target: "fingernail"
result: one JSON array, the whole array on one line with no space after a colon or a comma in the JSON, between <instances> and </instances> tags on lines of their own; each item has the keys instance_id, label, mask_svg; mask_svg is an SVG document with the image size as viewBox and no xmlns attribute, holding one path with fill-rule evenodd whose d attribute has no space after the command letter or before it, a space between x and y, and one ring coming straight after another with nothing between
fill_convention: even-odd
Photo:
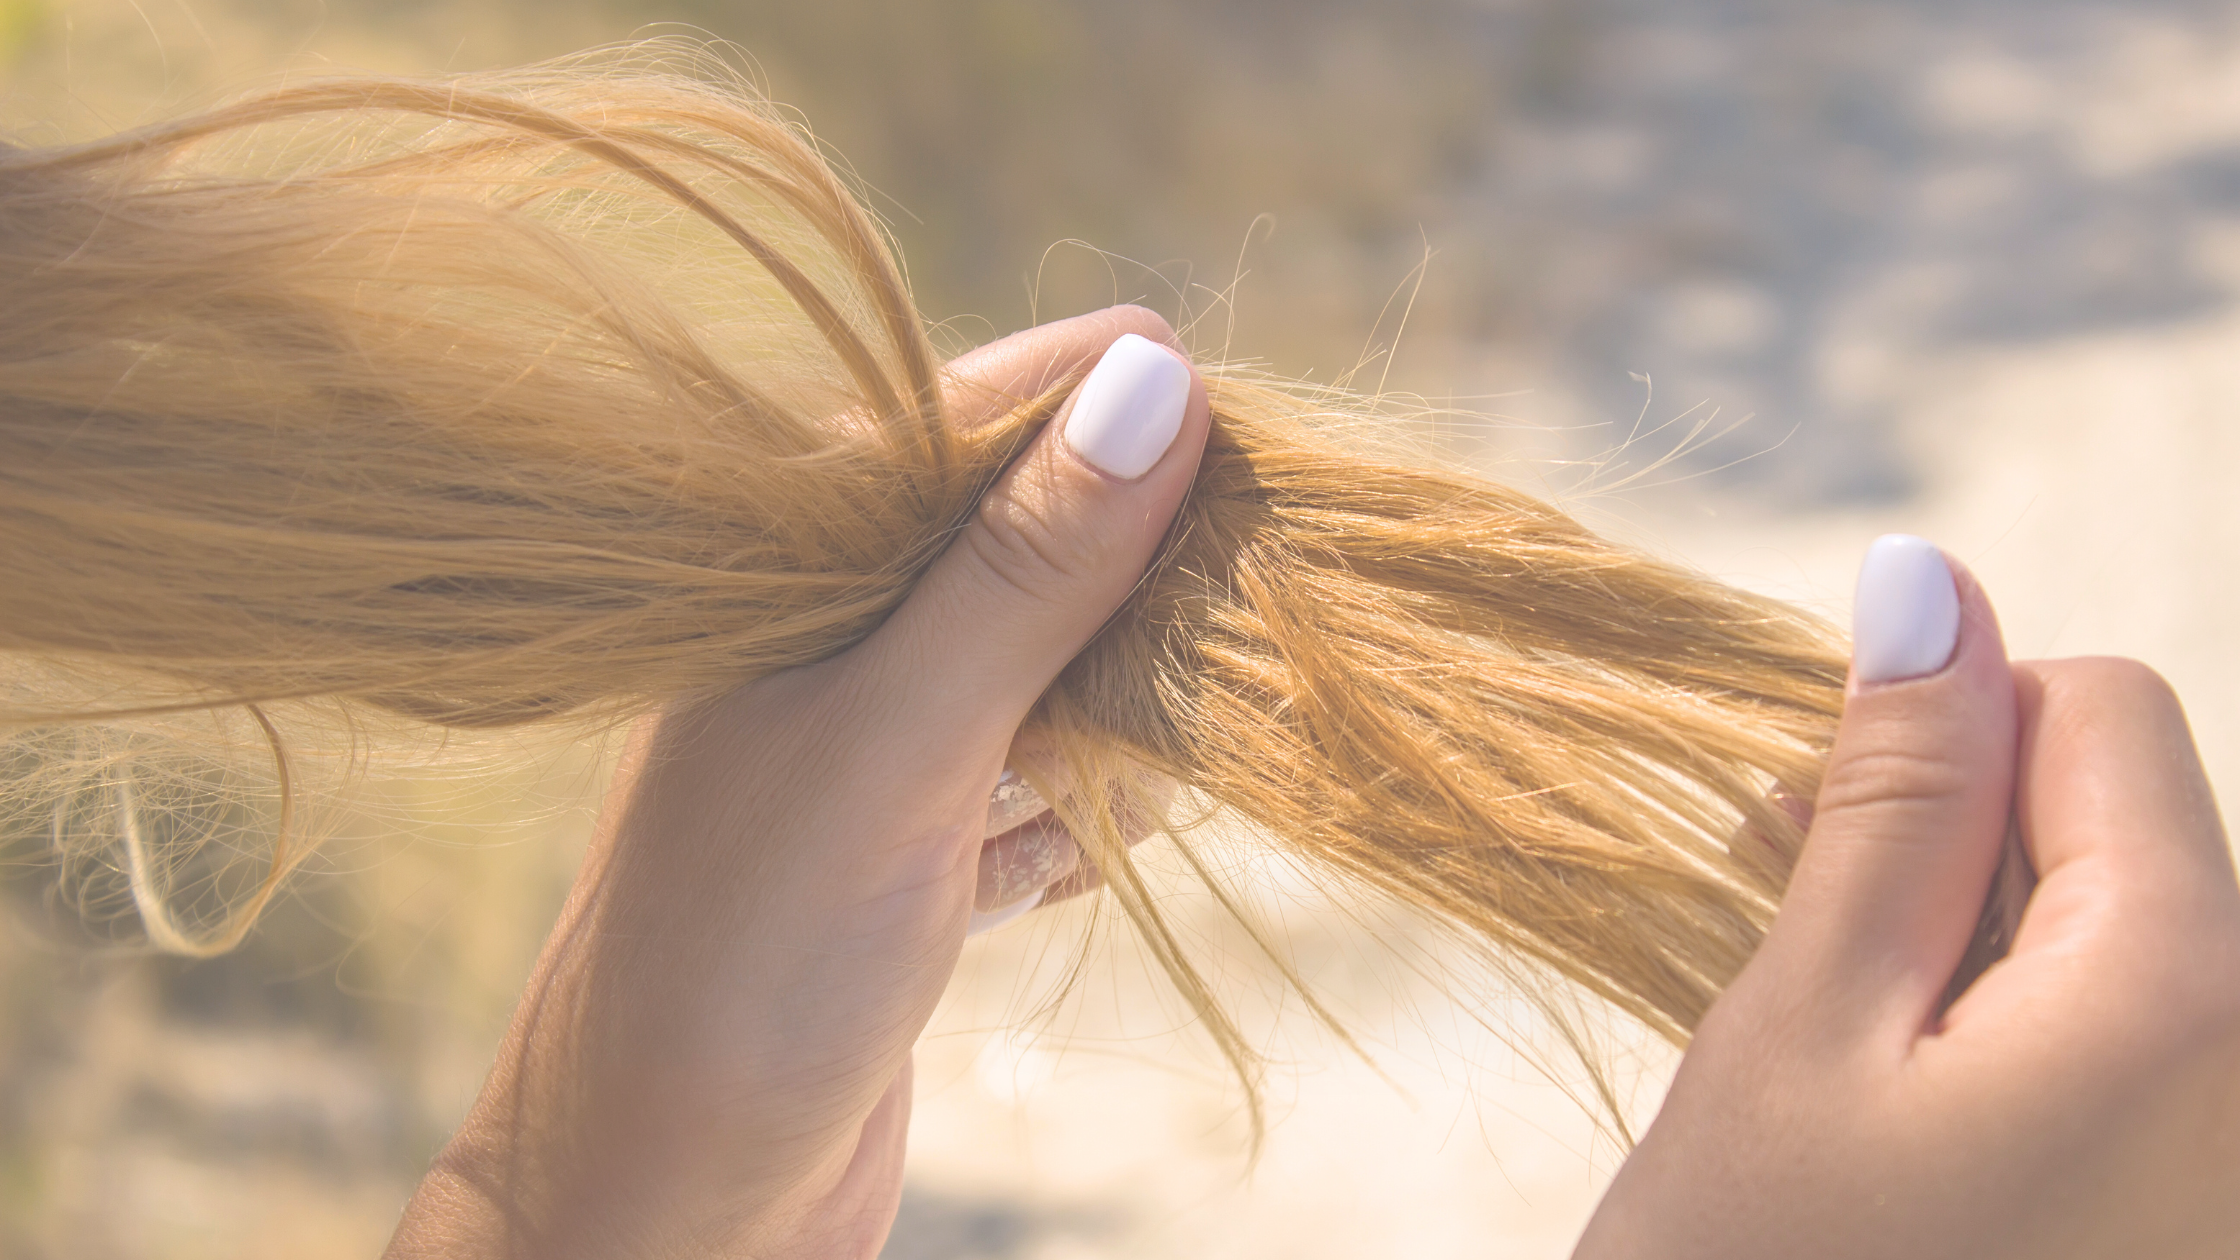
<instances>
[{"instance_id":1,"label":"fingernail","mask_svg":"<svg viewBox=\"0 0 2240 1260\"><path fill-rule=\"evenodd\" d=\"M1073 451L1089 464L1114 478L1133 481L1154 466L1178 434L1190 394L1191 370L1173 354L1138 334L1126 334L1112 343L1081 386L1062 435Z\"/></svg>"},{"instance_id":2,"label":"fingernail","mask_svg":"<svg viewBox=\"0 0 2240 1260\"><path fill-rule=\"evenodd\" d=\"M1942 669L1955 651L1959 627L1959 599L1952 573L1940 549L1922 538L1890 533L1871 543L1859 572L1854 608L1854 670L1861 683L1891 682L1923 676Z\"/></svg>"},{"instance_id":3,"label":"fingernail","mask_svg":"<svg viewBox=\"0 0 2240 1260\"><path fill-rule=\"evenodd\" d=\"M1070 874L1079 866L1080 850L1069 832L1054 821L1024 825L1005 837L984 844L979 858L974 907L981 912L993 912L1021 899L1040 894L1047 887Z\"/></svg>"},{"instance_id":4,"label":"fingernail","mask_svg":"<svg viewBox=\"0 0 2240 1260\"><path fill-rule=\"evenodd\" d=\"M1025 823L1049 810L1048 803L1014 770L1006 767L991 795L982 840L992 839Z\"/></svg>"},{"instance_id":5,"label":"fingernail","mask_svg":"<svg viewBox=\"0 0 2240 1260\"><path fill-rule=\"evenodd\" d=\"M967 936L983 934L1018 918L1039 905L1047 889L1037 890L1033 895L986 913L975 909L970 915Z\"/></svg>"}]
</instances>

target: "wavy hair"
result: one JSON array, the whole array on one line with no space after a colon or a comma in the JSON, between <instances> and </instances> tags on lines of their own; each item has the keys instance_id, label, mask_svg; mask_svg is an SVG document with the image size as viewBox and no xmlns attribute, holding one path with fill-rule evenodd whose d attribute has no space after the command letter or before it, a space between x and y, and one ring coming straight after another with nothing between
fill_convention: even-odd
<instances>
[{"instance_id":1,"label":"wavy hair","mask_svg":"<svg viewBox=\"0 0 2240 1260\"><path fill-rule=\"evenodd\" d=\"M292 732L333 719L434 741L450 730L614 721L843 651L893 609L1075 382L1020 400L1003 421L962 434L944 422L941 363L887 237L805 132L699 54L670 45L442 81L357 77L303 81L90 144L0 149L0 772L5 825L118 882L158 946L205 953L234 944L316 829L292 810ZM1165 776L1340 884L1392 896L1500 954L1569 979L1680 1043L1761 939L1802 837L1779 795L1812 796L1842 703L1843 644L1814 617L1605 541L1547 502L1469 474L1368 450L1351 435L1365 403L1209 363L1213 431L1195 486L1144 582L1032 713L1077 785L1059 811L1231 1062L1250 1079L1255 1053L1213 1002L1110 820L1142 772ZM213 852L256 855L250 873L183 907L189 872Z\"/></svg>"}]
</instances>

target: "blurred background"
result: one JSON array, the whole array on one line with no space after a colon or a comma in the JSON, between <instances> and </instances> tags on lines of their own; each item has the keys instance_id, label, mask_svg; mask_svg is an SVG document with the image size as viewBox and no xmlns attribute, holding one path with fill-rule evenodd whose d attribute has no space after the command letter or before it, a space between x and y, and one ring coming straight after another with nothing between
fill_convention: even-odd
<instances>
[{"instance_id":1,"label":"blurred background","mask_svg":"<svg viewBox=\"0 0 2240 1260\"><path fill-rule=\"evenodd\" d=\"M80 137L142 122L280 72L331 66L425 73L509 64L645 33L718 38L852 166L902 243L922 305L956 346L1119 299L1147 302L1184 325L1198 350L1427 399L1453 456L1564 499L1599 527L1728 578L1845 617L1850 567L1871 535L1898 528L1931 536L1977 569L1998 601L2016 655L2135 654L2177 682L2227 801L2240 784L2240 721L2225 643L2240 603L2240 3L2199 0L1134 0L536 0L0 0L0 118L21 143ZM1146 1256L1563 1256L1620 1153L1572 1099L1580 1080L1514 993L1373 908L1332 906L1242 845L1228 856L1284 928L1301 968L1362 1032L1374 1069L1313 1034L1210 909L1182 912L1279 1064L1267 1154L1248 1164L1242 1100L1125 939L1099 930L1093 906L1043 914L976 943L922 1051L909 1190L889 1256L922 1260ZM488 775L379 785L381 825L346 832L239 953L199 964L143 956L84 936L35 862L10 867L0 945L0 1257L373 1256L417 1176L469 1102L588 830L597 750L547 748ZM1671 1057L1618 1025L1605 1030L1637 1120L1652 1114ZM1094 942L1068 999L1051 1002L1084 936Z\"/></svg>"}]
</instances>

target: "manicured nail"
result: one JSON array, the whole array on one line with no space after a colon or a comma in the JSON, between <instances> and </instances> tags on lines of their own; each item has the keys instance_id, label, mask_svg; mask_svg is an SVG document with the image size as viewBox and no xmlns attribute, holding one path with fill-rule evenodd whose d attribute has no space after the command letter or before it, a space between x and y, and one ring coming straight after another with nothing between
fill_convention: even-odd
<instances>
[{"instance_id":1,"label":"manicured nail","mask_svg":"<svg viewBox=\"0 0 2240 1260\"><path fill-rule=\"evenodd\" d=\"M1854 670L1861 683L1891 682L1923 676L1943 669L1955 650L1959 627L1959 599L1952 572L1939 548L1919 537L1891 533L1872 542L1859 572L1854 608Z\"/></svg>"},{"instance_id":2,"label":"manicured nail","mask_svg":"<svg viewBox=\"0 0 2240 1260\"><path fill-rule=\"evenodd\" d=\"M1049 810L1048 804L1014 769L1006 768L991 794L982 841L992 839L1027 822Z\"/></svg>"},{"instance_id":3,"label":"manicured nail","mask_svg":"<svg viewBox=\"0 0 2240 1260\"><path fill-rule=\"evenodd\" d=\"M1178 434L1189 398L1191 371L1178 357L1140 335L1126 334L1112 343L1081 386L1062 434L1070 448L1090 465L1117 479L1130 481L1143 475L1159 460Z\"/></svg>"},{"instance_id":4,"label":"manicured nail","mask_svg":"<svg viewBox=\"0 0 2240 1260\"><path fill-rule=\"evenodd\" d=\"M1047 887L1074 872L1080 864L1079 848L1068 831L1054 820L1027 824L996 840L985 843L980 854L976 879L974 910L993 913L1023 898L1038 895Z\"/></svg>"},{"instance_id":5,"label":"manicured nail","mask_svg":"<svg viewBox=\"0 0 2240 1260\"><path fill-rule=\"evenodd\" d=\"M1033 895L994 910L985 912L974 910L970 915L967 936L983 934L1018 918L1039 905L1047 889L1038 889Z\"/></svg>"}]
</instances>

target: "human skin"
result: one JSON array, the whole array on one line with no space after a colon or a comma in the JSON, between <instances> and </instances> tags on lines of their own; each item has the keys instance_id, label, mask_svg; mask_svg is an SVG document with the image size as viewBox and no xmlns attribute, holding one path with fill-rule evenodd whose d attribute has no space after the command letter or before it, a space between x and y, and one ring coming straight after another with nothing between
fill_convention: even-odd
<instances>
[{"instance_id":1,"label":"human skin","mask_svg":"<svg viewBox=\"0 0 2240 1260\"><path fill-rule=\"evenodd\" d=\"M2178 699L2149 669L2124 659L2008 663L1989 602L1963 571L1961 632L1953 659L1937 674L1868 685L1856 676L1801 861L1767 941L1701 1024L1658 1117L1613 1182L1575 1253L1580 1260L1931 1257L2225 1257L2240 1253L2240 883ZM1940 1015L1940 999L1969 942L2007 831L2010 804L2039 877L2011 951Z\"/></svg>"},{"instance_id":2,"label":"human skin","mask_svg":"<svg viewBox=\"0 0 2240 1260\"><path fill-rule=\"evenodd\" d=\"M828 661L761 679L712 704L662 715L635 732L593 843L476 1103L407 1208L389 1257L873 1257L899 1205L912 1050L958 961L976 891L988 801L1030 707L1137 583L1191 482L1210 422L1205 390L1193 370L1179 434L1154 465L1131 482L1105 475L1061 439L1070 403L983 501L980 511L894 614L868 639ZM1143 308L1121 307L1008 337L954 364L946 386L952 423L973 425L1089 367L1124 333L1170 344L1166 322Z\"/></svg>"},{"instance_id":3,"label":"human skin","mask_svg":"<svg viewBox=\"0 0 2240 1260\"><path fill-rule=\"evenodd\" d=\"M2223 1256L2240 1232L2240 889L2181 709L2157 678L2129 661L2007 663L1988 602L1964 573L1962 630L1951 663L1929 677L1867 685L1856 679L1797 874L1766 944L1699 1028L1662 1113L1616 1179L1578 1248L1580 1257ZM1140 482L1103 478L1046 433L898 614L864 644L825 663L761 680L707 707L664 715L637 731L598 834L479 1099L407 1209L390 1257L872 1257L899 1203L911 1049L955 967L974 894L986 802L1029 706L1135 583L1189 484L1208 421L1196 386L1179 438ZM1156 315L1125 307L1008 338L957 364L951 411L966 425L1087 366L1122 332L1169 339ZM1939 1017L1936 1005L1974 930L2013 804L2040 876L2013 952Z\"/></svg>"}]
</instances>

